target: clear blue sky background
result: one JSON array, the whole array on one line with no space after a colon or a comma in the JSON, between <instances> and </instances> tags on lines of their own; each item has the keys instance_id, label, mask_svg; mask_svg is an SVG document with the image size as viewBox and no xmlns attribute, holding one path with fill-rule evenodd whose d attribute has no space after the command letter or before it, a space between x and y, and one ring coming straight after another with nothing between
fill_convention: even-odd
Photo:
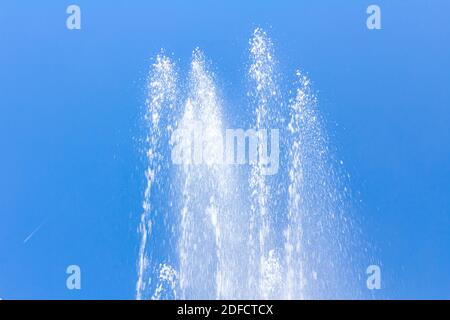
<instances>
[{"instance_id":1,"label":"clear blue sky background","mask_svg":"<svg viewBox=\"0 0 450 320\"><path fill-rule=\"evenodd\" d=\"M74 1L82 9L82 31L68 31L65 26L67 1L1 1L0 9L0 299L39 298L109 298L134 299L138 242L137 228L144 187L144 163L138 140L143 137L142 114L145 80L151 58L163 47L187 66L193 47L200 46L213 63L223 84L232 84L242 80L249 36L256 26L264 27L274 40L279 59L287 71L299 67L308 72L319 92L320 108L327 121L332 141L349 174L365 236L375 245L374 262L382 263L383 289L374 297L395 298L450 298L450 19L450 2L446 0L334 1L131 1ZM366 27L366 7L374 2L382 8L382 31L369 31ZM71 264L81 265L82 273L82 291L67 291L65 268ZM25 244L24 239L43 222L41 229Z\"/></svg>"}]
</instances>

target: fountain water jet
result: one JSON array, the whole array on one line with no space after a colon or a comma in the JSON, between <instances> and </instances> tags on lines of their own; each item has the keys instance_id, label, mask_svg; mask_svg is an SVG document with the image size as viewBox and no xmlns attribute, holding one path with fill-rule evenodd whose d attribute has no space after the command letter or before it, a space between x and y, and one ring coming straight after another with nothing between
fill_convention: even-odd
<instances>
[{"instance_id":1,"label":"fountain water jet","mask_svg":"<svg viewBox=\"0 0 450 320\"><path fill-rule=\"evenodd\" d=\"M288 104L283 103L272 42L264 31L257 28L250 41L250 62L248 73L253 121L251 125L257 131L280 129L282 160L279 172L273 176L265 176L263 163L257 162L246 168L227 164L214 157L223 157L224 146L223 133L229 120L211 71L202 52L198 49L194 50L182 105L178 103L174 67L168 58L158 56L150 77L148 111L147 121L149 125L147 184L140 226L141 241L138 264L137 298L172 299L280 299L339 298L342 292L356 292L350 278L356 277L353 265L356 259L354 227L347 212L347 197L329 150L329 145L317 107L317 100L307 76L299 72L295 96ZM175 142L185 150L193 150L193 160L176 166L170 157ZM180 139L173 132L196 132L195 128L199 123L202 127L201 134L194 135L193 139ZM258 144L258 157L268 152ZM200 153L194 147L194 143L201 143Z\"/></svg>"},{"instance_id":2,"label":"fountain water jet","mask_svg":"<svg viewBox=\"0 0 450 320\"><path fill-rule=\"evenodd\" d=\"M146 154L148 163L145 174L146 178L146 187L142 206L143 210L140 220L139 231L141 237L141 241L139 249L138 274L138 280L136 286L136 299L142 299L151 278L152 278L152 270L149 268L151 253L148 243L151 235L154 218L152 215L152 203L154 199L152 197L157 191L163 180L161 173L168 170L168 160L167 158L168 142L166 137L171 134L174 121L173 114L176 95L176 75L173 64L169 58L160 54L153 65L148 81L148 96L146 102L147 107L145 117L148 127L148 134L146 139L146 143L148 147Z\"/></svg>"},{"instance_id":3,"label":"fountain water jet","mask_svg":"<svg viewBox=\"0 0 450 320\"><path fill-rule=\"evenodd\" d=\"M191 126L200 123L203 129L200 143L207 146L202 150L209 150L208 154L200 152L197 157L206 157L205 161L197 161L201 165L191 164L184 164L180 170L181 194L181 233L178 247L180 259L179 265L180 287L183 298L201 298L232 297L230 292L236 284L235 269L232 258L228 256L235 242L230 236L235 228L230 225L237 222L233 214L234 207L232 195L234 191L234 179L230 168L214 156L223 158L223 134L224 128L221 104L212 75L208 70L203 54L198 49L194 51L189 78L189 91L182 118L178 127L188 132ZM186 143L191 144L192 139L184 139ZM191 148L190 144L183 148Z\"/></svg>"}]
</instances>

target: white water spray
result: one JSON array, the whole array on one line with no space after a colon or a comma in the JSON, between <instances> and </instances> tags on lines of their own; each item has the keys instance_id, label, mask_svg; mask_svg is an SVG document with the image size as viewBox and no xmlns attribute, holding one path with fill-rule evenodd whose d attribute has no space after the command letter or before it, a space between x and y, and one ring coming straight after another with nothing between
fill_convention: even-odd
<instances>
[{"instance_id":1,"label":"white water spray","mask_svg":"<svg viewBox=\"0 0 450 320\"><path fill-rule=\"evenodd\" d=\"M146 153L148 164L145 174L146 178L146 185L142 207L144 208L140 219L139 232L141 237L141 241L139 249L138 272L138 280L136 286L136 299L142 299L151 278L151 272L149 272L149 258L148 249L148 239L151 235L153 222L152 211L152 193L154 196L156 188L154 184L161 181L160 173L163 169L167 170L167 166L168 160L164 152L168 150L166 136L171 134L173 120L172 116L174 107L176 91L176 75L173 64L170 59L162 55L158 55L151 71L148 81L148 96L146 102L147 109L145 116L149 131L146 140L148 148Z\"/></svg>"},{"instance_id":2,"label":"white water spray","mask_svg":"<svg viewBox=\"0 0 450 320\"><path fill-rule=\"evenodd\" d=\"M250 217L251 222L249 236L250 247L253 249L250 255L250 265L256 264L259 270L255 275L249 275L251 282L257 281L249 285L263 298L276 298L280 290L282 278L273 232L276 230L272 224L274 212L270 207L271 189L274 185L267 181L267 177L263 173L261 161L252 167L250 178L250 187L252 199ZM255 105L255 129L260 130L276 126L279 115L279 92L275 72L276 64L271 41L263 30L257 27L250 41L250 62L249 75L252 87L250 94ZM264 153L260 146L258 151L260 159Z\"/></svg>"},{"instance_id":3,"label":"white water spray","mask_svg":"<svg viewBox=\"0 0 450 320\"><path fill-rule=\"evenodd\" d=\"M317 109L317 101L308 78L299 72L296 94L288 104L283 104L273 45L266 33L258 28L250 39L249 92L253 113L252 128L256 130L280 129L283 157L277 176L265 176L261 161L246 168L223 164L224 133L230 118L219 95L215 79L202 52L198 49L194 50L186 85L180 94L184 98L176 97L176 76L172 63L166 58L158 57L150 78L148 112L147 120L150 126L147 178L147 186L144 196L144 209L140 225L141 241L138 264L137 298L171 299L289 299L343 297L342 291L349 292L345 297L355 297L354 288L349 280L354 274L352 267L356 254L352 252L352 224L347 214L346 196L328 149L329 144ZM171 150L174 146L173 129L179 132L193 132L193 138L174 137L181 150L189 150L190 161L176 167L171 161ZM267 151L258 144L258 156Z\"/></svg>"}]
</instances>

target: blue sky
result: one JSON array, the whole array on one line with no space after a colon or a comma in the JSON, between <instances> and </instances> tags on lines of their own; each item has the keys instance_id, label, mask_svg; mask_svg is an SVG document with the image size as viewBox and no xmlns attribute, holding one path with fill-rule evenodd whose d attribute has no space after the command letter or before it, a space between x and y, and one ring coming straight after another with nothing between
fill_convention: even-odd
<instances>
[{"instance_id":1,"label":"blue sky","mask_svg":"<svg viewBox=\"0 0 450 320\"><path fill-rule=\"evenodd\" d=\"M145 136L142 120L145 80L153 56L162 48L175 57L181 66L187 66L194 47L202 47L226 89L240 82L244 71L249 37L256 26L264 27L273 39L282 68L290 72L299 67L308 72L319 92L320 109L326 120L331 140L348 173L364 235L374 245L373 262L382 264L383 288L373 296L385 298L450 298L450 26L448 18L450 3L444 0L336 1L315 1L162 1L75 1L82 11L82 30L69 31L66 27L66 8L73 2L57 1L3 1L0 7L0 295L3 299L41 298L84 299L101 298L133 299L137 275L136 263L139 240L137 230L145 181L140 139ZM67 291L65 269L71 263L82 267L82 291ZM382 9L382 30L369 31L366 27L366 7L374 2ZM38 226L42 226L28 241L24 241ZM224 90L233 96L232 88Z\"/></svg>"}]
</instances>

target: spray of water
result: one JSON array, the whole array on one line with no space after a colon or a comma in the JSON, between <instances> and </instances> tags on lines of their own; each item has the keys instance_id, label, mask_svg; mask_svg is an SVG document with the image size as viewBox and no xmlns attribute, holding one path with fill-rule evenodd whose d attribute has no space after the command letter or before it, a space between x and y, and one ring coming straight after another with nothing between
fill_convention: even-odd
<instances>
[{"instance_id":1,"label":"spray of water","mask_svg":"<svg viewBox=\"0 0 450 320\"><path fill-rule=\"evenodd\" d=\"M146 139L147 149L146 153L148 166L145 173L146 179L146 185L142 207L144 208L140 219L139 232L141 237L141 241L139 249L138 272L138 280L136 286L136 295L137 299L142 299L147 286L152 277L149 267L148 240L151 234L154 218L151 214L152 212L152 197L158 188L155 183L159 184L162 180L161 175L162 170L167 169L168 160L164 151L167 151L167 142L165 138L172 130L171 123L173 123L173 114L176 92L176 75L173 64L168 57L159 54L156 58L151 70L148 81L148 96L146 100L146 111L145 118L148 125L148 134Z\"/></svg>"},{"instance_id":2,"label":"spray of water","mask_svg":"<svg viewBox=\"0 0 450 320\"><path fill-rule=\"evenodd\" d=\"M295 95L287 104L283 104L273 45L266 33L258 28L254 32L249 44L250 61L248 70L250 105L253 111L252 127L256 130L281 128L281 150L285 152L279 173L275 176L265 176L261 162L256 162L246 169L221 163L224 153L224 130L229 122L212 73L202 52L198 49L194 50L182 99L176 99L176 77L173 64L166 57L158 56L150 76L148 111L146 119L149 124L147 184L140 226L141 241L138 264L137 298L170 299L294 299L354 297L354 287L350 280L354 276L353 227L348 215L347 196L329 149L329 144L318 110L317 98L306 75L298 71ZM189 160L178 166L173 165L170 157L174 147L184 151ZM265 151L259 144L258 152L260 158ZM172 136L174 127L179 134Z\"/></svg>"},{"instance_id":3,"label":"spray of water","mask_svg":"<svg viewBox=\"0 0 450 320\"><path fill-rule=\"evenodd\" d=\"M329 143L323 127L323 123L317 108L317 98L312 89L310 80L303 72L297 71L297 87L296 94L289 105L290 120L288 125L289 139L288 157L289 161L288 182L288 221L285 231L285 255L287 271L287 298L306 298L311 299L353 297L357 296L355 284L359 278L355 272L355 266L349 263L357 253L352 248L357 236L348 207L348 192L341 179L329 149Z\"/></svg>"},{"instance_id":4,"label":"spray of water","mask_svg":"<svg viewBox=\"0 0 450 320\"><path fill-rule=\"evenodd\" d=\"M280 264L275 246L273 219L274 212L270 206L271 190L274 184L267 180L262 163L258 162L252 168L249 180L252 200L250 214L250 236L249 240L250 246L253 250L250 254L250 265L258 265L257 273L252 268L249 276L250 286L264 298L276 298L279 292L282 281ZM251 89L249 94L253 99L255 121L254 125L256 130L278 127L277 123L279 118L279 100L280 96L275 74L276 63L273 50L273 45L266 33L258 27L250 40L250 58L249 77L251 81ZM261 159L263 152L260 145L258 152Z\"/></svg>"},{"instance_id":5,"label":"spray of water","mask_svg":"<svg viewBox=\"0 0 450 320\"><path fill-rule=\"evenodd\" d=\"M212 74L208 72L204 56L199 50L195 50L193 56L189 78L189 92L180 126L186 133L194 135L193 139L183 139L182 143L189 144L181 147L186 150L193 150L193 164L184 164L180 173L182 186L181 191L181 233L179 243L180 265L180 286L183 298L207 299L216 297L222 281L219 270L221 261L220 251L221 243L221 218L227 208L223 203L223 198L227 192L229 180L226 173L219 166L217 157L221 155L222 145L221 137L223 127L220 102L216 90Z\"/></svg>"}]
</instances>

